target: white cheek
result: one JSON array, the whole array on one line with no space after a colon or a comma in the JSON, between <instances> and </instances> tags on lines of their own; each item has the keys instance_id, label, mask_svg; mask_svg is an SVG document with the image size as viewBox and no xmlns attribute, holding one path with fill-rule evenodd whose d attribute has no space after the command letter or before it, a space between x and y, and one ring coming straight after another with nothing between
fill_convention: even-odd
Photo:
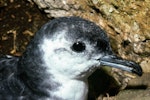
<instances>
[{"instance_id":1,"label":"white cheek","mask_svg":"<svg viewBox=\"0 0 150 100\"><path fill-rule=\"evenodd\" d=\"M68 44L71 42L69 42L64 38L59 38L59 36L58 35L56 39L55 37L55 41L48 39L44 39L44 40L41 46L43 53L43 59L47 68L47 72L51 74L56 75L66 76L71 78L80 77L84 77L86 71L92 71L88 73L91 73L94 68L93 66L95 66L99 64L98 61L94 60L88 58L89 55L82 54L73 52L70 48L70 46L73 44ZM84 76L79 76L82 75Z\"/></svg>"},{"instance_id":2,"label":"white cheek","mask_svg":"<svg viewBox=\"0 0 150 100\"><path fill-rule=\"evenodd\" d=\"M41 46L41 48L43 52L43 59L47 68L48 71L53 71L62 72L60 73L64 72L69 65L68 64L69 58L71 58L71 54L69 53L68 49L70 49L69 44L67 43L70 43L63 38L59 38L59 36L56 37L54 41L49 39L47 39L45 38ZM53 72L55 73L57 72Z\"/></svg>"}]
</instances>

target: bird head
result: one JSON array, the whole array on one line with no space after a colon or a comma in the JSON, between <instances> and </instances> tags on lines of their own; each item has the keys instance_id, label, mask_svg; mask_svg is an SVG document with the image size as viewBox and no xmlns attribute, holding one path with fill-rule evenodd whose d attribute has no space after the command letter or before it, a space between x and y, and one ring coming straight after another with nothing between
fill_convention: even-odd
<instances>
[{"instance_id":1,"label":"bird head","mask_svg":"<svg viewBox=\"0 0 150 100\"><path fill-rule=\"evenodd\" d=\"M107 66L119 68L126 71L132 72L139 75L142 75L142 70L140 66L134 62L126 60L123 59L116 56L112 51L109 41L109 39L106 34L104 30L103 30L98 26L94 23L84 19L77 17L63 17L61 18L57 18L49 22L42 27L35 35L33 39L29 44L26 51L23 56L24 60L24 62L22 59L22 62L27 63L31 62L27 58L34 60L27 69L32 70L33 74L35 71L39 73L43 73L42 69L43 70L51 75L73 79L84 79L86 78L93 73L96 69L101 67L101 65L107 65Z\"/></svg>"},{"instance_id":2,"label":"bird head","mask_svg":"<svg viewBox=\"0 0 150 100\"><path fill-rule=\"evenodd\" d=\"M47 73L55 74L72 78L76 78L78 79L82 78L86 78L98 68L102 65L105 65L118 68L141 75L142 71L140 66L137 64L131 61L124 60L118 57L115 54L114 55L110 46L109 40L106 34L102 29L92 22L76 17L72 17L66 18L67 17L63 18L56 19L43 26L41 30L42 30L40 34L43 34L42 40L40 44L39 43L40 50L42 53L42 59L47 69Z\"/></svg>"}]
</instances>

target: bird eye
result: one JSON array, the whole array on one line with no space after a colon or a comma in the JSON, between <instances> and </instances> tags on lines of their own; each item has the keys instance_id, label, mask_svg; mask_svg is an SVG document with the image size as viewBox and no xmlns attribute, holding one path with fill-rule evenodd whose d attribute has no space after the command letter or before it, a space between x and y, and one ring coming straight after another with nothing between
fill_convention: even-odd
<instances>
[{"instance_id":1,"label":"bird eye","mask_svg":"<svg viewBox=\"0 0 150 100\"><path fill-rule=\"evenodd\" d=\"M78 41L74 43L71 48L72 48L72 50L76 52L80 52L84 51L86 47L84 43L80 41Z\"/></svg>"}]
</instances>

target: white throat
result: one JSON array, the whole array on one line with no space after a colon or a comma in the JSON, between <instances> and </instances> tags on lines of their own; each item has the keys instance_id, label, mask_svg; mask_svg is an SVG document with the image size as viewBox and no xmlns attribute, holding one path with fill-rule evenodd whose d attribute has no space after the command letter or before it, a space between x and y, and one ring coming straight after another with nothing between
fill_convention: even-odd
<instances>
[{"instance_id":1,"label":"white throat","mask_svg":"<svg viewBox=\"0 0 150 100\"><path fill-rule=\"evenodd\" d=\"M56 90L52 91L49 92L51 96L51 100L55 100L57 96L57 99L62 100L87 100L88 89L88 85L87 81L74 80L70 80L66 79L62 78L64 79L59 80L61 79L58 79L57 82L60 82L60 85Z\"/></svg>"}]
</instances>

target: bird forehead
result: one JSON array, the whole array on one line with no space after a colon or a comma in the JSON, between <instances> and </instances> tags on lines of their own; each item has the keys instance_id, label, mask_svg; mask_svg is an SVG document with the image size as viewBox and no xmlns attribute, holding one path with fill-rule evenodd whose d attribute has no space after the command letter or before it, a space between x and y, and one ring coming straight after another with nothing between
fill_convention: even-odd
<instances>
[{"instance_id":1,"label":"bird forehead","mask_svg":"<svg viewBox=\"0 0 150 100\"><path fill-rule=\"evenodd\" d=\"M45 31L44 33L47 33L44 35L51 36L52 36L56 34L60 34L63 32L61 31L66 31L65 33L66 35L67 33L66 38L71 39L76 39L80 38L92 40L96 40L94 39L98 37L101 38L107 38L107 37L105 33L99 26L92 22L85 20L81 18L75 17L71 17L67 18L61 18L53 20L47 23L43 28Z\"/></svg>"},{"instance_id":2,"label":"bird forehead","mask_svg":"<svg viewBox=\"0 0 150 100\"><path fill-rule=\"evenodd\" d=\"M69 42L66 40L64 35L63 34L59 34L59 35L53 37L53 39L45 38L43 41L42 45L43 49L51 49L47 51L49 51L54 50L58 48L62 48L65 47L66 48L68 44L69 46Z\"/></svg>"},{"instance_id":3,"label":"bird forehead","mask_svg":"<svg viewBox=\"0 0 150 100\"><path fill-rule=\"evenodd\" d=\"M99 39L101 39L100 35L98 34L96 34L92 31L85 31L82 29L74 28L70 29L72 28L66 29L67 28L63 29L62 30L57 32L53 39L57 40L55 41L59 40L60 41L61 39L61 42L66 41L70 42L71 43L78 42L76 41L81 41L85 43L85 44L89 44L89 43L93 44L94 43ZM72 27L74 27L73 25Z\"/></svg>"},{"instance_id":4,"label":"bird forehead","mask_svg":"<svg viewBox=\"0 0 150 100\"><path fill-rule=\"evenodd\" d=\"M96 37L101 37L99 36L103 33L100 34L100 31L101 29L94 24L92 23L88 23L84 21L76 21L78 22L74 21L76 22L61 22L58 24L59 23L52 24L53 27L52 28L53 32L49 34L53 34L56 38L56 36L61 36L66 35L66 38L74 39L79 38L85 38L87 39L91 37L91 38ZM48 29L49 31L49 27L47 27ZM58 35L60 34L62 34L62 35ZM61 33L66 33L64 34ZM50 23L49 25L51 25ZM94 27L96 26L96 28Z\"/></svg>"}]
</instances>

